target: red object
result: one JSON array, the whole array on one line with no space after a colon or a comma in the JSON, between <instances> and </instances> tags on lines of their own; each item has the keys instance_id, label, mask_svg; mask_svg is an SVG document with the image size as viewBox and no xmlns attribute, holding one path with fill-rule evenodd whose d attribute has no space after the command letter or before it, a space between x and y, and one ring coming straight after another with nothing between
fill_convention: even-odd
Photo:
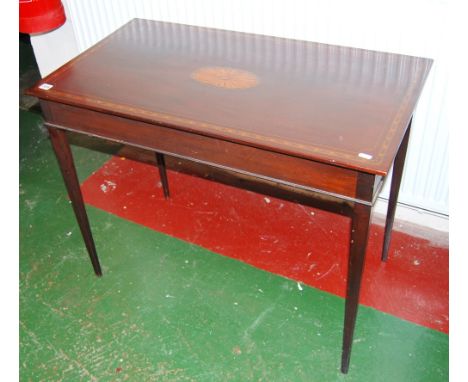
<instances>
[{"instance_id":1,"label":"red object","mask_svg":"<svg viewBox=\"0 0 468 382\"><path fill-rule=\"evenodd\" d=\"M19 0L19 32L24 33L31 34L48 32L59 27L65 23L66 18L63 6L61 0Z\"/></svg>"}]
</instances>

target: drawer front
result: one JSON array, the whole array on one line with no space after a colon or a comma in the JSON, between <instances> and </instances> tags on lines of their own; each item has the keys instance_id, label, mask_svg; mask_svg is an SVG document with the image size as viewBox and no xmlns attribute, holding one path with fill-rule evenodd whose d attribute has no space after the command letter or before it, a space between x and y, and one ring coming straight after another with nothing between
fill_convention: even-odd
<instances>
[{"instance_id":1,"label":"drawer front","mask_svg":"<svg viewBox=\"0 0 468 382\"><path fill-rule=\"evenodd\" d=\"M277 181L334 194L347 198L368 199L359 193L356 188L359 173L356 171L270 151L224 140L180 130L174 128L150 124L117 116L53 102L41 101L46 121L66 129L152 150L255 176L269 180Z\"/></svg>"}]
</instances>

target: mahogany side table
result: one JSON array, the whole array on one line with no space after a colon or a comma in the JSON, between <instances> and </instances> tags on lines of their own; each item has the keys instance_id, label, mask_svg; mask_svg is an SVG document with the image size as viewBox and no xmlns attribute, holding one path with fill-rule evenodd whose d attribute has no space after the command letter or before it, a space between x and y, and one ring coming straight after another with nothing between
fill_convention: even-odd
<instances>
[{"instance_id":1,"label":"mahogany side table","mask_svg":"<svg viewBox=\"0 0 468 382\"><path fill-rule=\"evenodd\" d=\"M385 178L393 166L382 258L387 259L391 234L413 112L432 64L430 59L288 39L139 19L134 19L36 84L28 93L39 98L52 144L96 275L102 274L66 133L72 131L155 151L165 196L169 198L164 156L169 155L198 162L235 175L232 184L327 209L350 217L351 226L341 368L343 374L348 372L372 207Z\"/></svg>"}]
</instances>

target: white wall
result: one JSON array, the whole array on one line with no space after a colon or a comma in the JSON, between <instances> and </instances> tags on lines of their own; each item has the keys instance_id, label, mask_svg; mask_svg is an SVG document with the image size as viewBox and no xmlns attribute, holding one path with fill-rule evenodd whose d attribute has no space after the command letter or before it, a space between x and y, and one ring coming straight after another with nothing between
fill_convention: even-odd
<instances>
[{"instance_id":1,"label":"white wall","mask_svg":"<svg viewBox=\"0 0 468 382\"><path fill-rule=\"evenodd\" d=\"M31 36L31 42L39 69L40 73L44 77L80 53L74 30L72 24L72 18L66 2L64 2L64 6L67 17L65 24L53 31L47 33Z\"/></svg>"},{"instance_id":2,"label":"white wall","mask_svg":"<svg viewBox=\"0 0 468 382\"><path fill-rule=\"evenodd\" d=\"M446 31L448 22L446 18L448 5L446 0L355 0L351 1L343 0L169 0L153 1L149 0L65 0L68 20L64 27L48 34L31 38L39 66L43 76L67 61L77 50L81 52L132 18L137 17L214 27L379 50L434 58L434 64L414 117L412 132L399 201L410 206L440 214L448 215L448 141L447 108L445 100L448 72ZM381 196L380 204L388 197L389 184L386 184ZM397 217L405 218L404 208L399 207ZM421 223L429 223L424 217Z\"/></svg>"}]
</instances>

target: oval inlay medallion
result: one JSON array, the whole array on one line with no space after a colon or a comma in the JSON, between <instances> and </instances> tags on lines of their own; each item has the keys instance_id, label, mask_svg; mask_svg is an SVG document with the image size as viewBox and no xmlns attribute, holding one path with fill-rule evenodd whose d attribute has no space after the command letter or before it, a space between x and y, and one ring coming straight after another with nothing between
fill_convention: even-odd
<instances>
[{"instance_id":1,"label":"oval inlay medallion","mask_svg":"<svg viewBox=\"0 0 468 382\"><path fill-rule=\"evenodd\" d=\"M257 76L250 72L238 69L227 67L203 67L196 70L191 74L191 78L197 81L208 85L230 89L245 89L257 86L259 80Z\"/></svg>"}]
</instances>

